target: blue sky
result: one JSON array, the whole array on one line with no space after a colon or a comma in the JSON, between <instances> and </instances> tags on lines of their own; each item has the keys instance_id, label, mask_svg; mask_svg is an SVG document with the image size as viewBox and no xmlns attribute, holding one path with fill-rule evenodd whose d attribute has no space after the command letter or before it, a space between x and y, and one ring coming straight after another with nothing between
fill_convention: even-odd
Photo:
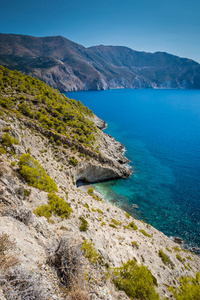
<instances>
[{"instance_id":1,"label":"blue sky","mask_svg":"<svg viewBox=\"0 0 200 300\"><path fill-rule=\"evenodd\" d=\"M183 57L188 57L200 62L200 1L194 0L187 1L183 0L111 0L28 0L0 0L0 32L5 33L11 33L24 34L36 36L44 36L61 35L86 47L102 44L107 45L120 45L127 46L136 50L152 52L159 51L165 51Z\"/></svg>"}]
</instances>

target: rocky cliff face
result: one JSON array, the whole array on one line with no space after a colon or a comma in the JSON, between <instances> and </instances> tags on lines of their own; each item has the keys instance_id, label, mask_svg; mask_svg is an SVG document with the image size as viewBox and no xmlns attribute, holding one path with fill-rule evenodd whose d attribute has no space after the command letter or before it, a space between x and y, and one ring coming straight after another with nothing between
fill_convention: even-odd
<instances>
[{"instance_id":1,"label":"rocky cliff face","mask_svg":"<svg viewBox=\"0 0 200 300\"><path fill-rule=\"evenodd\" d=\"M0 64L11 69L16 69L32 76L35 76L42 80L49 85L62 91L93 90L102 90L112 88L166 88L189 89L200 89L200 65L196 62L189 59L182 58L162 52L150 53L135 51L126 47L110 46L97 46L86 48L67 39L59 36L39 38L29 36L0 34Z\"/></svg>"},{"instance_id":2,"label":"rocky cliff face","mask_svg":"<svg viewBox=\"0 0 200 300\"><path fill-rule=\"evenodd\" d=\"M0 227L1 231L0 238L1 246L3 238L7 250L2 253L0 248L0 295L1 299L48 299L62 300L67 299L73 299L69 291L70 287L66 288L66 278L61 271L61 264L68 262L65 272L70 269L78 276L78 288L75 279L72 284L74 289L79 289L80 299L95 300L124 300L129 299L125 293L116 289L112 281L112 277L108 278L108 265L111 268L120 266L129 259L134 259L140 265L142 264L149 268L157 283L156 289L160 296L169 299L174 299L166 287L171 286L178 286L178 277L183 275L194 276L195 272L200 270L200 260L198 256L184 251L169 238L149 225L132 218L119 208L103 201L94 194L88 194L84 187L76 188L75 180L83 179L92 183L95 178L102 180L121 176L119 166L128 161L123 156L123 147L111 137L102 133L99 142L101 151L112 159L103 164L94 157L81 158L79 151L74 152L71 148L64 148L64 144L60 145L51 145L44 133L11 116L4 114L0 118L0 141L6 132L18 140L19 144L8 147L6 153L0 155ZM49 222L45 217L36 216L32 211L41 205L48 205L48 193L28 185L19 173L17 164L20 155L28 152L36 159L53 179L57 185L58 189L57 195L65 200L72 209L70 217L66 219L53 214ZM91 263L90 256L85 256L81 248L85 240L92 241L99 260ZM165 265L159 255L161 249L167 256L170 263ZM81 221L79 217L84 218L87 222L87 231L80 231ZM78 161L77 166L72 166L67 159L73 154ZM7 264L2 263L3 255L9 260ZM128 226L132 221L136 225L135 229ZM83 272L87 275L87 281L84 281Z\"/></svg>"},{"instance_id":3,"label":"rocky cliff face","mask_svg":"<svg viewBox=\"0 0 200 300\"><path fill-rule=\"evenodd\" d=\"M170 239L146 223L134 219L124 211L106 202L90 187L80 186L79 182L89 183L119 178L128 178L131 174L124 153L123 145L116 141L110 136L103 133L101 129L105 127L105 122L101 120L79 102L66 97L37 79L23 75L16 71L12 72L0 66L0 231L0 299L7 300L47 300L51 299L58 300L125 300L131 298L145 298L144 294L149 287L149 300L159 299L158 292L161 297L172 299L172 292L168 290L169 286L176 288L179 284L179 277L183 275L195 277L195 272L200 270L200 261L199 257L180 248ZM137 294L130 294L116 283L118 268L128 261L140 275L130 277L129 284L137 287L135 280L139 281Z\"/></svg>"}]
</instances>

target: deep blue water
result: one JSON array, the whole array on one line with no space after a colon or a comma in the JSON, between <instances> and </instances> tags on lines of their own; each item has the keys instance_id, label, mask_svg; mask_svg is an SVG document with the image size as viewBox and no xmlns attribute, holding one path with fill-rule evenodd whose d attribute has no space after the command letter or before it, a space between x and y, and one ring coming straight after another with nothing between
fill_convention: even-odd
<instances>
[{"instance_id":1,"label":"deep blue water","mask_svg":"<svg viewBox=\"0 0 200 300\"><path fill-rule=\"evenodd\" d=\"M95 184L96 188L111 202L123 208L136 218L144 220L169 236L180 236L190 245L200 247L200 91L196 90L114 90L87 92L75 92L65 94L69 97L80 101L91 109L94 113L107 122L108 126L105 132L113 136L126 147L126 155L131 161L133 172L131 178ZM131 204L137 204L139 209L133 208Z\"/></svg>"}]
</instances>

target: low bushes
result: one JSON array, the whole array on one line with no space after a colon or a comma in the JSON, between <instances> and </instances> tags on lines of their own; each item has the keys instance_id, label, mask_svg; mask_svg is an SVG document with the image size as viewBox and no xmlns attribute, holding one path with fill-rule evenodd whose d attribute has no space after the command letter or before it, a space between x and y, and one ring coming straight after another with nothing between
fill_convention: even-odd
<instances>
[{"instance_id":1,"label":"low bushes","mask_svg":"<svg viewBox=\"0 0 200 300\"><path fill-rule=\"evenodd\" d=\"M136 249L139 249L139 246L137 242L135 241L132 242L132 247Z\"/></svg>"},{"instance_id":2,"label":"low bushes","mask_svg":"<svg viewBox=\"0 0 200 300\"><path fill-rule=\"evenodd\" d=\"M118 224L119 226L119 222L117 220L113 219L111 219L111 222L117 226Z\"/></svg>"},{"instance_id":3,"label":"low bushes","mask_svg":"<svg viewBox=\"0 0 200 300\"><path fill-rule=\"evenodd\" d=\"M173 270L174 266L174 265L170 259L169 256L165 254L162 250L159 250L159 256L162 260L164 264L170 266Z\"/></svg>"},{"instance_id":4,"label":"low bushes","mask_svg":"<svg viewBox=\"0 0 200 300\"><path fill-rule=\"evenodd\" d=\"M87 220L85 220L81 215L79 218L81 222L80 229L80 231L87 231L88 227L88 223Z\"/></svg>"},{"instance_id":5,"label":"low bushes","mask_svg":"<svg viewBox=\"0 0 200 300\"><path fill-rule=\"evenodd\" d=\"M150 238L152 236L148 234L145 230L141 229L139 231L145 236Z\"/></svg>"},{"instance_id":6,"label":"low bushes","mask_svg":"<svg viewBox=\"0 0 200 300\"><path fill-rule=\"evenodd\" d=\"M2 143L3 147L8 148L6 147L10 147L14 144L19 144L18 140L17 139L12 137L12 135L11 137L7 131L3 136L2 139Z\"/></svg>"},{"instance_id":7,"label":"low bushes","mask_svg":"<svg viewBox=\"0 0 200 300\"><path fill-rule=\"evenodd\" d=\"M133 222L131 222L126 226L123 227L126 229L130 229L137 230L138 228L136 224L132 221Z\"/></svg>"},{"instance_id":8,"label":"low bushes","mask_svg":"<svg viewBox=\"0 0 200 300\"><path fill-rule=\"evenodd\" d=\"M70 215L72 211L72 207L71 209L68 204L65 202L63 198L59 198L55 193L49 193L48 196L49 201L48 204L52 212L54 212L54 213L62 218L68 218Z\"/></svg>"},{"instance_id":9,"label":"low bushes","mask_svg":"<svg viewBox=\"0 0 200 300\"><path fill-rule=\"evenodd\" d=\"M169 290L170 291L172 292L175 299L178 300L196 300L200 299L200 274L198 271L195 276L195 278L186 276L179 278L180 285L178 288L174 288L170 287Z\"/></svg>"},{"instance_id":10,"label":"low bushes","mask_svg":"<svg viewBox=\"0 0 200 300\"><path fill-rule=\"evenodd\" d=\"M90 196L92 196L94 191L94 189L93 188L89 188L87 192Z\"/></svg>"},{"instance_id":11,"label":"low bushes","mask_svg":"<svg viewBox=\"0 0 200 300\"><path fill-rule=\"evenodd\" d=\"M126 262L128 263L124 263L123 266L118 268L114 268L112 272L113 281L115 285L119 290L123 290L127 295L130 299L134 299L155 300L159 299L159 295L156 292L154 286L158 284L156 279L146 267L142 265L138 266L136 262L132 260L130 260Z\"/></svg>"},{"instance_id":12,"label":"low bushes","mask_svg":"<svg viewBox=\"0 0 200 300\"><path fill-rule=\"evenodd\" d=\"M7 153L5 149L2 147L0 147L0 155L6 154Z\"/></svg>"},{"instance_id":13,"label":"low bushes","mask_svg":"<svg viewBox=\"0 0 200 300\"><path fill-rule=\"evenodd\" d=\"M74 157L71 157L69 161L69 164L73 166L76 166L78 164L78 160Z\"/></svg>"},{"instance_id":14,"label":"low bushes","mask_svg":"<svg viewBox=\"0 0 200 300\"><path fill-rule=\"evenodd\" d=\"M51 177L47 175L45 171L39 163L39 162L33 159L30 155L31 154L22 154L19 161L19 172L22 176L28 183L30 185L39 189L49 192L57 191L57 186L54 181Z\"/></svg>"},{"instance_id":15,"label":"low bushes","mask_svg":"<svg viewBox=\"0 0 200 300\"><path fill-rule=\"evenodd\" d=\"M62 218L68 218L70 215L72 211L72 207L71 209L68 204L64 201L64 199L59 197L54 193L50 193L49 192L48 197L49 200L47 205L42 205L36 208L34 211L35 214L41 217L42 216L46 217L49 222L51 215L52 217L52 213L54 213Z\"/></svg>"},{"instance_id":16,"label":"low bushes","mask_svg":"<svg viewBox=\"0 0 200 300\"><path fill-rule=\"evenodd\" d=\"M85 240L81 247L81 249L83 252L84 256L88 258L91 263L94 264L100 259L100 257L94 247L92 243L86 240Z\"/></svg>"}]
</instances>

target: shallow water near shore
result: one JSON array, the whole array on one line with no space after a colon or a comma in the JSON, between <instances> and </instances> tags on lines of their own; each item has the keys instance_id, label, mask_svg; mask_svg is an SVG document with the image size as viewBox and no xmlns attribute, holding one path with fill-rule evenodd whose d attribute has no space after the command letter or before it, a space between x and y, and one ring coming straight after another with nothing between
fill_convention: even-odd
<instances>
[{"instance_id":1,"label":"shallow water near shore","mask_svg":"<svg viewBox=\"0 0 200 300\"><path fill-rule=\"evenodd\" d=\"M184 239L189 246L200 247L200 91L196 90L109 90L105 91L79 92L65 93L70 98L79 100L93 111L96 115L104 120L108 125L104 132L111 135L125 146L126 150L125 154L130 161L133 172L131 178L95 184L95 188L110 202L124 209L136 218L143 220L169 236L178 236ZM135 203L139 207L132 207Z\"/></svg>"}]
</instances>

